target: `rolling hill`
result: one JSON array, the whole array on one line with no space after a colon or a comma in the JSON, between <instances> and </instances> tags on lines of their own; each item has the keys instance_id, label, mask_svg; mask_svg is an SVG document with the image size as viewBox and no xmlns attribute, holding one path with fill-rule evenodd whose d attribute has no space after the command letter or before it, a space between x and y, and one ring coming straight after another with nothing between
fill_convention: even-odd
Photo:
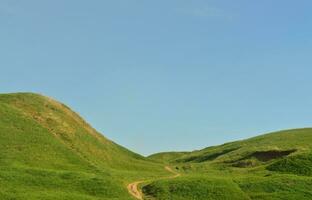
<instances>
[{"instance_id":1,"label":"rolling hill","mask_svg":"<svg viewBox=\"0 0 312 200\"><path fill-rule=\"evenodd\" d=\"M147 195L159 199L194 199L198 200L215 199L312 199L312 128L305 128L275 132L244 140L206 148L205 149L191 152L168 152L151 155L149 158L169 164L175 167L176 171L183 174L182 177L172 180L160 180L146 185L143 189Z\"/></svg>"},{"instance_id":2,"label":"rolling hill","mask_svg":"<svg viewBox=\"0 0 312 200\"><path fill-rule=\"evenodd\" d=\"M159 153L146 157L134 153L106 138L95 130L77 114L65 105L48 97L31 93L0 94L0 199L7 200L122 200L140 199L155 200L213 200L288 199L312 199L312 128L288 130L271 133L248 139L211 147L191 152L171 152ZM136 194L130 195L129 188Z\"/></svg>"},{"instance_id":3,"label":"rolling hill","mask_svg":"<svg viewBox=\"0 0 312 200\"><path fill-rule=\"evenodd\" d=\"M122 199L132 199L126 188L126 184L134 180L157 176L168 173L163 170L163 166L152 162L147 159L124 148L101 135L89 125L80 117L66 106L50 98L41 95L29 93L18 93L14 94L0 94L0 194L0 199L54 199Z\"/></svg>"}]
</instances>

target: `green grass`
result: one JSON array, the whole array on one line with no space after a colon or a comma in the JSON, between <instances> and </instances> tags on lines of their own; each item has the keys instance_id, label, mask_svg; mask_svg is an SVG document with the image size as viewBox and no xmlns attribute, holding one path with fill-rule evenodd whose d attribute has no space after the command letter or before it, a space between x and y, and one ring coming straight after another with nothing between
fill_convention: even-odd
<instances>
[{"instance_id":1,"label":"green grass","mask_svg":"<svg viewBox=\"0 0 312 200\"><path fill-rule=\"evenodd\" d=\"M0 200L51 199L123 199L132 199L126 188L126 184L134 180L151 178L169 174L163 169L163 165L155 163L112 142L97 132L75 113L66 106L50 98L35 94L27 93L10 94L0 95Z\"/></svg>"},{"instance_id":2,"label":"green grass","mask_svg":"<svg viewBox=\"0 0 312 200\"><path fill-rule=\"evenodd\" d=\"M275 132L248 139L206 148L202 150L190 152L171 152L159 153L146 158L130 151L106 138L95 130L77 114L64 105L50 98L40 95L30 93L0 94L0 200L124 200L134 199L128 194L126 187L128 183L140 180L150 180L141 186L148 199L168 200L251 199L312 199L312 129L307 128ZM176 178L161 178L173 175L164 170L164 165L169 165L182 176Z\"/></svg>"},{"instance_id":3,"label":"green grass","mask_svg":"<svg viewBox=\"0 0 312 200\"><path fill-rule=\"evenodd\" d=\"M267 167L268 170L286 173L291 173L299 175L312 176L312 154L301 154L303 155L299 155L285 158L276 162L272 164Z\"/></svg>"},{"instance_id":4,"label":"green grass","mask_svg":"<svg viewBox=\"0 0 312 200\"><path fill-rule=\"evenodd\" d=\"M182 174L181 178L173 180L160 180L149 184L143 187L145 192L150 196L159 199L192 199L200 200L203 199L260 199L312 199L312 137L312 129L307 128L303 129L299 129L275 132L240 141L228 143L219 146L209 147L202 150L191 152L187 152L161 153L150 156L150 158L166 163L170 163L177 171ZM224 196L215 195L211 196L214 192L213 188L221 192ZM221 188L216 187L220 181L224 181ZM226 196L231 193L234 196Z\"/></svg>"},{"instance_id":5,"label":"green grass","mask_svg":"<svg viewBox=\"0 0 312 200\"><path fill-rule=\"evenodd\" d=\"M241 178L236 178L236 181L240 188L252 199L262 200L263 199L281 199L285 200L294 199L294 200L298 199L307 200L312 199L312 190L311 192L312 178L310 177L301 177L286 175L274 175L270 177L248 176Z\"/></svg>"},{"instance_id":6,"label":"green grass","mask_svg":"<svg viewBox=\"0 0 312 200\"><path fill-rule=\"evenodd\" d=\"M306 128L304 129L297 129L293 130L281 131L263 135L245 140L234 142L228 143L218 146L209 147L202 150L191 152L185 152L181 153L175 152L174 157L168 153L161 153L149 156L156 160L162 160L163 162L182 163L198 163L207 161L220 162L228 162L241 160L248 157L253 153L261 151L269 151L273 150L280 151L293 150L297 150L296 154L300 153L311 152L312 146L312 128Z\"/></svg>"},{"instance_id":7,"label":"green grass","mask_svg":"<svg viewBox=\"0 0 312 200\"><path fill-rule=\"evenodd\" d=\"M160 153L154 154L148 157L151 159L157 161L164 162L162 161L169 162L173 161L179 157L183 156L184 155L188 153L186 152L163 152L165 153Z\"/></svg>"},{"instance_id":8,"label":"green grass","mask_svg":"<svg viewBox=\"0 0 312 200\"><path fill-rule=\"evenodd\" d=\"M167 200L211 200L215 199L234 200L243 200L248 199L245 193L241 191L237 184L230 179L222 178L214 178L199 176L185 176L179 178L156 181L148 185L143 188L144 193L152 199Z\"/></svg>"},{"instance_id":9,"label":"green grass","mask_svg":"<svg viewBox=\"0 0 312 200\"><path fill-rule=\"evenodd\" d=\"M94 173L96 174L71 171L66 171L48 170L32 168L23 168L9 168L1 169L0 176L0 191L1 199L114 199L112 198L121 199L129 199L124 188L119 186L123 184L118 180L109 175Z\"/></svg>"}]
</instances>

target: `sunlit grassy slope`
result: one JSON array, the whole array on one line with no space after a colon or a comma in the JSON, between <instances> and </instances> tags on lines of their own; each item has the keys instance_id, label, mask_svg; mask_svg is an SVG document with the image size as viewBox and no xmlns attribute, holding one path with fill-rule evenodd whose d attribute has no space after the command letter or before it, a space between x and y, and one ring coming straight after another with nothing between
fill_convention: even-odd
<instances>
[{"instance_id":1,"label":"sunlit grassy slope","mask_svg":"<svg viewBox=\"0 0 312 200\"><path fill-rule=\"evenodd\" d=\"M149 180L141 186L146 199L171 200L192 200L227 199L231 200L258 199L312 199L312 129L302 129L283 131L267 134L249 139L206 148L202 150L191 152L177 152L159 153L146 158L132 152L116 144L97 132L80 117L66 106L48 97L30 93L0 94L0 200L124 200L133 199L129 194L126 188L128 183L142 180ZM164 165L169 165L181 175L175 178L163 169Z\"/></svg>"},{"instance_id":2,"label":"sunlit grassy slope","mask_svg":"<svg viewBox=\"0 0 312 200\"><path fill-rule=\"evenodd\" d=\"M126 184L134 180L154 177L166 173L161 165L149 161L145 158L122 147L109 140L97 132L75 113L64 105L50 98L35 94L27 93L20 93L16 94L6 94L0 95L0 200L26 200L38 199L42 200L73 199L77 200L114 199L132 199L126 189Z\"/></svg>"},{"instance_id":3,"label":"sunlit grassy slope","mask_svg":"<svg viewBox=\"0 0 312 200\"><path fill-rule=\"evenodd\" d=\"M150 156L151 159L171 164L178 171L184 175L174 180L160 180L144 186L143 191L151 198L181 200L194 199L198 200L217 199L312 199L312 129L308 128L283 131L272 133L245 140L229 143L219 146L210 147L199 151L189 152L160 153Z\"/></svg>"}]
</instances>

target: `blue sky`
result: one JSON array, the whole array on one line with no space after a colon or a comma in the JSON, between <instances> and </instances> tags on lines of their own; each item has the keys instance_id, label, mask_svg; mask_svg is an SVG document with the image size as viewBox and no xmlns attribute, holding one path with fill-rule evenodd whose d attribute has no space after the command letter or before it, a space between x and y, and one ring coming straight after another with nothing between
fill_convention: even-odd
<instances>
[{"instance_id":1,"label":"blue sky","mask_svg":"<svg viewBox=\"0 0 312 200\"><path fill-rule=\"evenodd\" d=\"M234 140L246 138L269 131L298 127L307 127L312 125L312 97L311 88L312 62L311 58L312 46L312 24L311 1L271 0L253 1L247 0L193 0L161 0L157 1L131 0L94 0L90 1L72 0L27 0L1 0L0 5L0 93L27 91L36 92L53 97L67 104L78 112L98 130L114 141L144 155L160 151L177 150L193 150Z\"/></svg>"}]
</instances>

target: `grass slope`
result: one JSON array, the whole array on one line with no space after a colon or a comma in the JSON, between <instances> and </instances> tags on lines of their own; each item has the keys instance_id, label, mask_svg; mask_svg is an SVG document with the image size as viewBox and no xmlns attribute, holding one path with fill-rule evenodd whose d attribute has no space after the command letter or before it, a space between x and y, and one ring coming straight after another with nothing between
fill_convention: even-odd
<instances>
[{"instance_id":1,"label":"grass slope","mask_svg":"<svg viewBox=\"0 0 312 200\"><path fill-rule=\"evenodd\" d=\"M188 152L161 153L150 156L149 158L171 164L178 171L183 174L182 177L172 180L160 180L144 186L144 190L151 198L164 199L167 197L172 200L193 199L199 200L204 199L236 199L236 197L243 199L312 199L312 129L308 128L304 129L299 129L275 132L244 140L207 148L198 151ZM207 184L202 184L199 182L207 182ZM218 188L216 193L213 188ZM211 191L206 195L205 191ZM217 184L221 182L224 181L224 184ZM220 196L219 191L224 195Z\"/></svg>"},{"instance_id":2,"label":"grass slope","mask_svg":"<svg viewBox=\"0 0 312 200\"><path fill-rule=\"evenodd\" d=\"M122 147L109 140L97 132L80 117L66 106L50 98L35 94L28 93L0 94L0 199L6 200L33 199L47 200L64 199L86 200L105 199L132 199L125 188L126 184L137 179L149 178L166 174L162 166L149 161L145 158Z\"/></svg>"},{"instance_id":3,"label":"grass slope","mask_svg":"<svg viewBox=\"0 0 312 200\"><path fill-rule=\"evenodd\" d=\"M231 179L219 178L211 178L200 176L185 176L180 178L175 179L171 179L156 181L148 185L143 188L144 193L148 196L151 196L160 200L176 199L177 200L188 200L192 199L201 200L211 200L215 199L232 200L245 200L249 198L246 195Z\"/></svg>"},{"instance_id":4,"label":"grass slope","mask_svg":"<svg viewBox=\"0 0 312 200\"><path fill-rule=\"evenodd\" d=\"M7 200L55 200L109 200L124 200L133 199L128 193L126 187L128 183L140 180L149 180L142 187L146 199L172 200L245 199L312 199L312 129L299 129L276 132L244 140L206 148L202 150L191 152L175 152L159 153L146 158L132 152L111 141L100 134L89 125L80 117L66 106L50 98L35 94L28 93L0 94L0 199ZM165 178L173 175L163 169L164 164L169 165L182 176L175 178Z\"/></svg>"}]
</instances>

